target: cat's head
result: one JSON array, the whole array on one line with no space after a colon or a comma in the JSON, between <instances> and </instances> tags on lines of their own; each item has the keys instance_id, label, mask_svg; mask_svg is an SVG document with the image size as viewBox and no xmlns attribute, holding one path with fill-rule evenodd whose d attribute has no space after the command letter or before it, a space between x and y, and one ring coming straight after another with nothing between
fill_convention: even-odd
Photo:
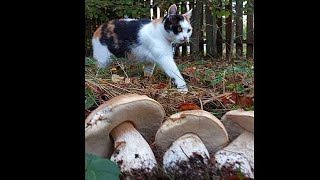
<instances>
[{"instance_id":1,"label":"cat's head","mask_svg":"<svg viewBox=\"0 0 320 180\"><path fill-rule=\"evenodd\" d=\"M180 44L189 41L189 39L192 33L192 29L191 25L190 20L192 13L192 9L187 12L183 14L177 14L177 6L174 4L170 6L168 10L168 14L163 18L164 28L169 34L170 40L174 43L178 43Z\"/></svg>"}]
</instances>

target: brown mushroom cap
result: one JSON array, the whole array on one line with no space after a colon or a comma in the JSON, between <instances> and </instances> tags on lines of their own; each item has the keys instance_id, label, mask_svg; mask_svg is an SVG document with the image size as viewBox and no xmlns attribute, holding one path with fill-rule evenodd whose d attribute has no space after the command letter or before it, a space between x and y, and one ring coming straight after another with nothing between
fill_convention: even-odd
<instances>
[{"instance_id":1,"label":"brown mushroom cap","mask_svg":"<svg viewBox=\"0 0 320 180\"><path fill-rule=\"evenodd\" d=\"M162 106L156 101L150 98L145 95L129 94L127 95L121 95L111 99L98 107L86 118L85 123L86 124L85 131L85 152L96 155L102 157L107 157L111 156L113 146L109 135L112 129L123 122L127 121L131 122L134 126L141 134L148 143L154 135L161 125L162 122L165 115L165 112Z\"/></svg>"},{"instance_id":2,"label":"brown mushroom cap","mask_svg":"<svg viewBox=\"0 0 320 180\"><path fill-rule=\"evenodd\" d=\"M241 109L237 109L239 110L233 110L226 113L221 119L221 121L232 121L236 123L243 128L248 131L254 133L254 111L245 111Z\"/></svg>"},{"instance_id":3,"label":"brown mushroom cap","mask_svg":"<svg viewBox=\"0 0 320 180\"><path fill-rule=\"evenodd\" d=\"M218 150L224 147L228 142L228 135L225 128L221 122L215 116L208 112L203 110L190 110L177 113L172 115L165 121L161 127L157 132L155 137L155 141L158 151L162 156L165 152L172 144L175 141L180 137L187 133L193 133L199 136L205 145L208 150L209 154L212 155Z\"/></svg>"}]
</instances>

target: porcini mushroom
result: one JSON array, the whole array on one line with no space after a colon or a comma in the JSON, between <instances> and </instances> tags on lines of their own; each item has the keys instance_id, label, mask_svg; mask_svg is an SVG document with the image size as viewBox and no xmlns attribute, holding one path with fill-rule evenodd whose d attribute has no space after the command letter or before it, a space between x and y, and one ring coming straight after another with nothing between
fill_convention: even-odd
<instances>
[{"instance_id":1,"label":"porcini mushroom","mask_svg":"<svg viewBox=\"0 0 320 180\"><path fill-rule=\"evenodd\" d=\"M227 112L221 119L221 121L224 125L227 131L229 136L229 140L232 141L239 136L242 132L246 130L250 132L254 133L253 113L253 111L245 111L241 109L237 109L239 110L232 110Z\"/></svg>"},{"instance_id":2,"label":"porcini mushroom","mask_svg":"<svg viewBox=\"0 0 320 180\"><path fill-rule=\"evenodd\" d=\"M140 170L142 169L149 172L156 166L157 162L151 149L147 142L151 141L155 135L161 124L165 115L163 107L156 101L144 95L128 94L130 95L121 95L113 98L96 108L85 120L86 125L85 130L85 149L86 153L94 154L101 157L108 158L119 165L121 172L130 173L134 170Z\"/></svg>"},{"instance_id":3,"label":"porcini mushroom","mask_svg":"<svg viewBox=\"0 0 320 180\"><path fill-rule=\"evenodd\" d=\"M254 111L245 111L241 109L233 110L226 113L222 118L223 121L231 121L237 124L244 129L240 135L227 146L220 150L215 154L216 165L220 169L224 167L226 168L230 168L236 171L240 169L241 173L245 176L249 178L254 178L254 119Z\"/></svg>"},{"instance_id":4,"label":"porcini mushroom","mask_svg":"<svg viewBox=\"0 0 320 180\"><path fill-rule=\"evenodd\" d=\"M214 155L215 152L225 146L228 142L228 135L222 123L217 118L207 111L201 110L190 110L188 111L183 111L172 115L165 121L157 132L155 138L156 147L160 155L163 155L163 168L168 174L174 173L178 176L183 176L182 168L177 164L186 162L188 164L191 157L199 160L206 164L211 155ZM188 171L190 171L191 166L187 166ZM197 170L191 169L196 173ZM201 176L199 173L195 176Z\"/></svg>"}]
</instances>

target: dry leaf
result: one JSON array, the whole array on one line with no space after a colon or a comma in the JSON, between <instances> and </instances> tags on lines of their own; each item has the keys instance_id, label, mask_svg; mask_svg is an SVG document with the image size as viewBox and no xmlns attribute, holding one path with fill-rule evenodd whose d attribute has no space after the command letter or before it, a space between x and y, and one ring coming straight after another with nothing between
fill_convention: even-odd
<instances>
[{"instance_id":1,"label":"dry leaf","mask_svg":"<svg viewBox=\"0 0 320 180\"><path fill-rule=\"evenodd\" d=\"M230 97L232 97L232 93L223 93L225 94L221 94L217 96L217 101L218 99L221 103L222 101L222 104L227 105L225 104L230 103L235 104L235 101Z\"/></svg>"},{"instance_id":2,"label":"dry leaf","mask_svg":"<svg viewBox=\"0 0 320 180\"><path fill-rule=\"evenodd\" d=\"M241 95L238 93L233 92L232 95L231 99L234 101L235 101L236 105L237 105L242 108L249 107L253 106L253 102L251 98Z\"/></svg>"},{"instance_id":3,"label":"dry leaf","mask_svg":"<svg viewBox=\"0 0 320 180\"><path fill-rule=\"evenodd\" d=\"M111 76L112 82L116 83L124 80L124 77L122 77L116 74L112 74L112 78Z\"/></svg>"},{"instance_id":4,"label":"dry leaf","mask_svg":"<svg viewBox=\"0 0 320 180\"><path fill-rule=\"evenodd\" d=\"M130 84L131 83L131 79L129 78L125 78L125 84Z\"/></svg>"},{"instance_id":5,"label":"dry leaf","mask_svg":"<svg viewBox=\"0 0 320 180\"><path fill-rule=\"evenodd\" d=\"M117 71L117 69L115 68L111 68L110 71Z\"/></svg>"},{"instance_id":6,"label":"dry leaf","mask_svg":"<svg viewBox=\"0 0 320 180\"><path fill-rule=\"evenodd\" d=\"M181 111L192 110L196 110L201 109L198 105L191 103L184 103L182 104L177 108Z\"/></svg>"},{"instance_id":7,"label":"dry leaf","mask_svg":"<svg viewBox=\"0 0 320 180\"><path fill-rule=\"evenodd\" d=\"M165 83L161 83L157 84L156 88L159 89L163 89L167 87L167 84Z\"/></svg>"}]
</instances>

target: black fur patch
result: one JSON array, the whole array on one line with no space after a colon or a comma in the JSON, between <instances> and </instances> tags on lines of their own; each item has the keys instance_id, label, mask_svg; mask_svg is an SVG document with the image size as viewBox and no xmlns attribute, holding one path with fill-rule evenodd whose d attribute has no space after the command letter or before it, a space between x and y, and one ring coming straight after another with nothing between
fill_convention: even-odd
<instances>
[{"instance_id":1,"label":"black fur patch","mask_svg":"<svg viewBox=\"0 0 320 180\"><path fill-rule=\"evenodd\" d=\"M184 20L184 17L181 15L170 15L169 19L166 15L163 20L164 22L165 20L164 27L167 32L172 31L173 31L174 34L178 34L179 33L177 29L182 26L179 23L179 22Z\"/></svg>"},{"instance_id":2,"label":"black fur patch","mask_svg":"<svg viewBox=\"0 0 320 180\"><path fill-rule=\"evenodd\" d=\"M138 33L142 26L151 22L151 20L147 19L140 19L138 20L127 21L123 20L113 20L110 25L114 27L115 28L108 28L108 24L106 23L102 25L102 32L100 40L101 44L106 45L107 45L111 53L118 57L124 57L126 53L130 52L131 48L135 46L139 43L138 40ZM110 29L114 30L112 31L114 32L110 32ZM112 35L109 34L111 33Z\"/></svg>"}]
</instances>

